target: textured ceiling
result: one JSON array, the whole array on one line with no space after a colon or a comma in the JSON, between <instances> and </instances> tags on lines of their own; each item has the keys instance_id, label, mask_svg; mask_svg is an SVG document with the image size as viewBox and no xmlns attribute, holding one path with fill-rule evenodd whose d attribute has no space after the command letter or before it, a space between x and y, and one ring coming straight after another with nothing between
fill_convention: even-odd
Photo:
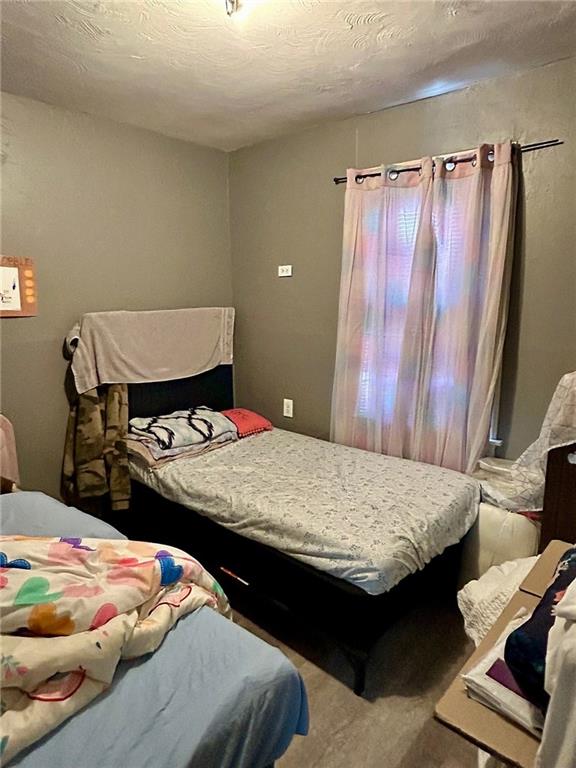
<instances>
[{"instance_id":1,"label":"textured ceiling","mask_svg":"<svg viewBox=\"0 0 576 768\"><path fill-rule=\"evenodd\" d=\"M221 0L2 0L2 84L4 90L146 128L176 137L229 150L329 119L346 117L452 90L477 81L547 63L576 53L576 2L489 0L483 2L362 0L243 0L241 14L228 19Z\"/></svg>"}]
</instances>

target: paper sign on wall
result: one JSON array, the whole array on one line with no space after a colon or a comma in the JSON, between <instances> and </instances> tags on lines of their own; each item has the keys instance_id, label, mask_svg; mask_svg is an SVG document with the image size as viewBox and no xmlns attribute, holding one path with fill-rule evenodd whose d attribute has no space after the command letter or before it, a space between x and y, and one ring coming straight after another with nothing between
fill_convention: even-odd
<instances>
[{"instance_id":1,"label":"paper sign on wall","mask_svg":"<svg viewBox=\"0 0 576 768\"><path fill-rule=\"evenodd\" d=\"M33 258L24 257L0 256L0 317L14 317L33 316L37 315L37 293L35 269Z\"/></svg>"}]
</instances>

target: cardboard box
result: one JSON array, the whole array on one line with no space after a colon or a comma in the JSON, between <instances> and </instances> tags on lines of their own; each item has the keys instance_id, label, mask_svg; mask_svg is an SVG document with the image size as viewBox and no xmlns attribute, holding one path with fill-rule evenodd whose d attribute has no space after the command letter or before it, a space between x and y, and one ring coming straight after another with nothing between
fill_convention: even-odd
<instances>
[{"instance_id":1,"label":"cardboard box","mask_svg":"<svg viewBox=\"0 0 576 768\"><path fill-rule=\"evenodd\" d=\"M527 593L541 598L544 594L547 588L553 579L558 562L564 553L573 546L562 541L555 540L550 542L538 560L536 564L520 585L520 590Z\"/></svg>"},{"instance_id":2,"label":"cardboard box","mask_svg":"<svg viewBox=\"0 0 576 768\"><path fill-rule=\"evenodd\" d=\"M559 559L571 545L554 540L549 545L500 616L498 620L465 665L437 705L434 715L438 720L487 752L518 768L532 768L539 745L537 738L501 715L468 697L461 675L476 665L487 652L497 641L509 623L522 608L532 611L537 605L552 579Z\"/></svg>"}]
</instances>

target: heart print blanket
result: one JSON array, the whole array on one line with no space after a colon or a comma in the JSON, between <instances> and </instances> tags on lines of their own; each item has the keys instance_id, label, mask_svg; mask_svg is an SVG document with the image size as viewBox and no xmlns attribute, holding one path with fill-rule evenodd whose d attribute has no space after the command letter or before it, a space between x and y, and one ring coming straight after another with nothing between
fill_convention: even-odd
<instances>
[{"instance_id":1,"label":"heart print blanket","mask_svg":"<svg viewBox=\"0 0 576 768\"><path fill-rule=\"evenodd\" d=\"M121 540L0 536L0 596L2 688L0 706L0 758L4 764L25 747L42 737L95 698L111 684L116 667L121 659L138 657L156 650L167 632L180 617L205 604L230 617L230 609L226 598L218 584L195 559L178 549L149 543Z\"/></svg>"}]
</instances>

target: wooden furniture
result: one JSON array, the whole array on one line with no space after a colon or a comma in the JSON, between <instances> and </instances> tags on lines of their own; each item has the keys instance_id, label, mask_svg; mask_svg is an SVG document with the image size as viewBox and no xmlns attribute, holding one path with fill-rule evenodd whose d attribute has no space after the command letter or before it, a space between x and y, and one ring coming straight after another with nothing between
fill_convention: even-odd
<instances>
[{"instance_id":1,"label":"wooden furniture","mask_svg":"<svg viewBox=\"0 0 576 768\"><path fill-rule=\"evenodd\" d=\"M543 551L551 540L556 539L572 542L576 542L576 442L570 445L557 448L549 452L548 458L544 499L544 511L539 552Z\"/></svg>"},{"instance_id":2,"label":"wooden furniture","mask_svg":"<svg viewBox=\"0 0 576 768\"><path fill-rule=\"evenodd\" d=\"M478 702L468 697L461 675L473 668L498 640L508 624L522 607L531 611L537 606L553 577L559 559L570 546L568 543L554 540L550 543L490 631L459 673L435 708L435 718L479 747L509 764L518 768L532 768L539 744L539 740L519 726Z\"/></svg>"}]
</instances>

